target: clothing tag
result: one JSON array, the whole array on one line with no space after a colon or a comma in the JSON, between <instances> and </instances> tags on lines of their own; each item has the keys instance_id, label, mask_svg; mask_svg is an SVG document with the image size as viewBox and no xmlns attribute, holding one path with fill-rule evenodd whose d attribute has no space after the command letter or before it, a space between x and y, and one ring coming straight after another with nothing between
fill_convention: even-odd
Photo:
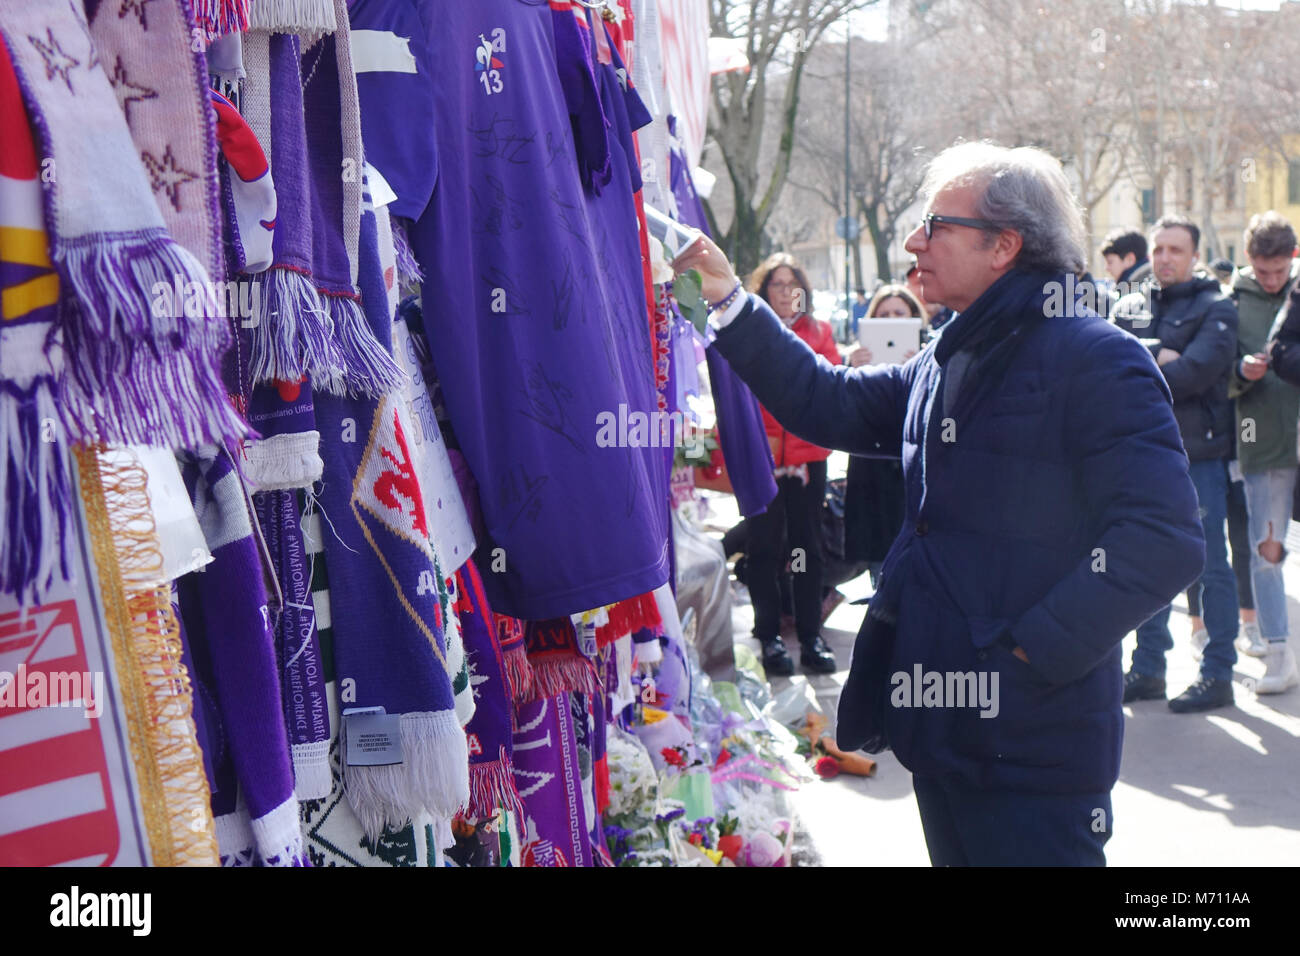
<instances>
[{"instance_id":1,"label":"clothing tag","mask_svg":"<svg viewBox=\"0 0 1300 956\"><path fill-rule=\"evenodd\" d=\"M365 173L370 191L372 206L377 209L392 203L398 198L391 186L378 169L366 161L365 166Z\"/></svg>"},{"instance_id":2,"label":"clothing tag","mask_svg":"<svg viewBox=\"0 0 1300 956\"><path fill-rule=\"evenodd\" d=\"M343 712L344 734L343 758L345 766L383 766L404 763L404 757L400 734L400 715L387 715L382 707L350 708Z\"/></svg>"}]
</instances>

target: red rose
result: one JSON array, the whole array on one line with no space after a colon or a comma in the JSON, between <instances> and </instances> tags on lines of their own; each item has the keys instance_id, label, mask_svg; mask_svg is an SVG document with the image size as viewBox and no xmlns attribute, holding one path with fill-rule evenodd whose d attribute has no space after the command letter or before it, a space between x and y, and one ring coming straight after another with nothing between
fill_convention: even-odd
<instances>
[{"instance_id":1,"label":"red rose","mask_svg":"<svg viewBox=\"0 0 1300 956\"><path fill-rule=\"evenodd\" d=\"M722 852L724 857L734 861L743 847L743 838L737 834L727 834L719 837L717 849Z\"/></svg>"},{"instance_id":2,"label":"red rose","mask_svg":"<svg viewBox=\"0 0 1300 956\"><path fill-rule=\"evenodd\" d=\"M715 763L715 768L722 766L730 760L732 756L731 752L724 748L720 752Z\"/></svg>"},{"instance_id":3,"label":"red rose","mask_svg":"<svg viewBox=\"0 0 1300 956\"><path fill-rule=\"evenodd\" d=\"M685 766L685 759L675 748L666 747L661 750L661 755L665 761L670 765L680 767Z\"/></svg>"},{"instance_id":4,"label":"red rose","mask_svg":"<svg viewBox=\"0 0 1300 956\"><path fill-rule=\"evenodd\" d=\"M838 763L835 758L828 755L819 758L814 765L814 769L817 774L824 779L831 779L837 776L840 772L840 768Z\"/></svg>"}]
</instances>

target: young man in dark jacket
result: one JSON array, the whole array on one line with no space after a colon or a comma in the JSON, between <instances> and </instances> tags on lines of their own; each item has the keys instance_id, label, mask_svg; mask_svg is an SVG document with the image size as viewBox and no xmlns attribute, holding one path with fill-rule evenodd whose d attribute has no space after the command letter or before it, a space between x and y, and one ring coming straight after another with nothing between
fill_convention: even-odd
<instances>
[{"instance_id":1,"label":"young man in dark jacket","mask_svg":"<svg viewBox=\"0 0 1300 956\"><path fill-rule=\"evenodd\" d=\"M956 310L933 343L902 366L835 367L814 355L757 297L743 295L729 263L714 244L702 239L673 264L679 271L698 267L719 330L715 346L780 422L812 442L866 456L902 458L906 492L905 524L886 558L840 701L837 740L847 749L888 744L911 772L932 861L937 865L1103 864L1123 735L1121 640L1200 574L1204 555L1202 534L1167 386L1151 356L1139 343L1071 300L1064 316L1046 305L1083 265L1082 217L1059 163L1043 152L968 142L945 151L932 162L926 179L927 215L905 243L918 260L925 297Z\"/></svg>"},{"instance_id":2,"label":"young man in dark jacket","mask_svg":"<svg viewBox=\"0 0 1300 956\"><path fill-rule=\"evenodd\" d=\"M1236 658L1238 615L1234 575L1228 562L1225 532L1228 486L1228 464L1235 442L1232 404L1228 396L1228 379L1236 356L1238 320L1235 304L1224 295L1217 280L1194 275L1200 229L1187 219L1165 217L1153 229L1153 287L1124 297L1115 305L1114 323L1142 339L1149 346L1168 384L1199 503L1206 550L1202 600L1209 642L1204 646L1199 680L1168 704L1179 713L1200 711L1233 704L1232 673ZM1137 630L1137 646L1125 681L1124 702L1166 698L1165 653L1174 646L1168 627L1170 608L1165 606Z\"/></svg>"}]
</instances>

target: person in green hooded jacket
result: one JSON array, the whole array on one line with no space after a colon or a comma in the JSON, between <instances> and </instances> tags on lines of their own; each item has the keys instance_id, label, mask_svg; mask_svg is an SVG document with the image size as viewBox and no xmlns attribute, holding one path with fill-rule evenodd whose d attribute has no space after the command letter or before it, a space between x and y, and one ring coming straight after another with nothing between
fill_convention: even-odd
<instances>
[{"instance_id":1,"label":"person in green hooded jacket","mask_svg":"<svg viewBox=\"0 0 1300 956\"><path fill-rule=\"evenodd\" d=\"M1238 306L1238 361L1229 383L1229 395L1236 398L1237 458L1244 482L1251 546L1251 575L1259 629L1242 633L1237 646L1243 653L1265 659L1266 674L1255 686L1259 694L1281 693L1300 683L1295 658L1288 646L1288 616L1282 569L1297 472L1297 422L1300 418L1300 388L1281 380L1270 368L1270 350L1280 312L1300 274L1300 265L1294 257L1298 240L1290 223L1274 210L1253 216L1243 236L1250 267L1240 271L1233 282L1232 295Z\"/></svg>"}]
</instances>

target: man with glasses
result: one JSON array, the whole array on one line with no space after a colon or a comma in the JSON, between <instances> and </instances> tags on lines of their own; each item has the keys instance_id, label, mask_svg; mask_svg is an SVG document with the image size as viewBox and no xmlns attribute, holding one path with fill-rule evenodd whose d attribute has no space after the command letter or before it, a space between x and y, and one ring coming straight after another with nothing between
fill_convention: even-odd
<instances>
[{"instance_id":1,"label":"man with glasses","mask_svg":"<svg viewBox=\"0 0 1300 956\"><path fill-rule=\"evenodd\" d=\"M884 563L841 697L836 734L844 749L891 747L911 773L931 859L937 865L1102 865L1112 823L1110 792L1118 777L1123 729L1121 640L1198 576L1204 559L1203 537L1168 389L1148 351L1083 306L1060 313L1046 305L1084 265L1082 214L1058 162L1039 150L967 142L944 151L930 164L925 181L926 216L905 242L916 259L925 298L956 310L932 344L901 366L834 367L816 357L755 297L741 295L732 269L716 246L702 239L673 264L701 271L704 296L715 306L716 347L779 421L811 442L865 456L902 458L906 492L905 522Z\"/></svg>"}]
</instances>

